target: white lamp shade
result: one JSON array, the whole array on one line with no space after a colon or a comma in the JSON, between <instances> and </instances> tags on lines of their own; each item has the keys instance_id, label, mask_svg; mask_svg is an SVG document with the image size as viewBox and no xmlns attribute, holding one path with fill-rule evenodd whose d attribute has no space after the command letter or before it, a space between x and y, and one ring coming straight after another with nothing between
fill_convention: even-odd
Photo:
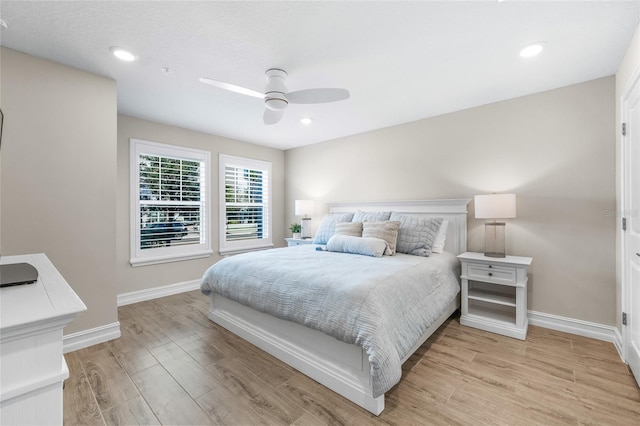
<instances>
[{"instance_id":1,"label":"white lamp shade","mask_svg":"<svg viewBox=\"0 0 640 426\"><path fill-rule=\"evenodd\" d=\"M313 215L315 212L315 202L312 200L295 200L295 215L300 216Z\"/></svg>"},{"instance_id":2,"label":"white lamp shade","mask_svg":"<svg viewBox=\"0 0 640 426\"><path fill-rule=\"evenodd\" d=\"M489 195L478 195L474 197L475 211L475 218L480 219L497 219L516 218L516 198L515 194L491 194Z\"/></svg>"}]
</instances>

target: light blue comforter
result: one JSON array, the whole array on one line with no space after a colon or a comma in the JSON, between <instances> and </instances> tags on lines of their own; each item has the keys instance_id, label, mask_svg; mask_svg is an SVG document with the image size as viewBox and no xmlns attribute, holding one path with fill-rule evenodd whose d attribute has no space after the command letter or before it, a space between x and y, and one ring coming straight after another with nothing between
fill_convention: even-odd
<instances>
[{"instance_id":1,"label":"light blue comforter","mask_svg":"<svg viewBox=\"0 0 640 426\"><path fill-rule=\"evenodd\" d=\"M319 330L344 342L362 347L368 355L372 369L373 397L381 396L401 379L401 362L424 332L443 312L459 292L459 264L455 256L447 253L423 257L400 254L381 258L315 250L315 244L298 246L246 253L223 259L208 269L202 278L201 291L205 294L216 293L260 311Z\"/></svg>"}]
</instances>

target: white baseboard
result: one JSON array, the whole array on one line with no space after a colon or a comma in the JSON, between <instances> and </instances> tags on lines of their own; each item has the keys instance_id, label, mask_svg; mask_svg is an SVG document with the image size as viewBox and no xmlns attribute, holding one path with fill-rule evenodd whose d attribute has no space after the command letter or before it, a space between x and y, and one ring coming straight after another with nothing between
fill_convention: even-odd
<instances>
[{"instance_id":1,"label":"white baseboard","mask_svg":"<svg viewBox=\"0 0 640 426\"><path fill-rule=\"evenodd\" d=\"M117 306L119 307L131 304L163 297L181 293L196 290L200 288L200 280L195 280L173 284L137 291L120 294L117 295Z\"/></svg>"},{"instance_id":2,"label":"white baseboard","mask_svg":"<svg viewBox=\"0 0 640 426\"><path fill-rule=\"evenodd\" d=\"M119 322L113 323L87 330L63 336L63 353L67 353L118 338L121 335Z\"/></svg>"},{"instance_id":3,"label":"white baseboard","mask_svg":"<svg viewBox=\"0 0 640 426\"><path fill-rule=\"evenodd\" d=\"M623 354L623 340L620 332L616 327L615 330L615 335L614 346L615 346L622 361L626 363L625 357Z\"/></svg>"},{"instance_id":4,"label":"white baseboard","mask_svg":"<svg viewBox=\"0 0 640 426\"><path fill-rule=\"evenodd\" d=\"M618 347L618 344L621 348L621 339L617 329L613 326L609 326L591 322L539 312L528 310L529 324L542 327L574 334L592 338L599 340L611 342Z\"/></svg>"}]
</instances>

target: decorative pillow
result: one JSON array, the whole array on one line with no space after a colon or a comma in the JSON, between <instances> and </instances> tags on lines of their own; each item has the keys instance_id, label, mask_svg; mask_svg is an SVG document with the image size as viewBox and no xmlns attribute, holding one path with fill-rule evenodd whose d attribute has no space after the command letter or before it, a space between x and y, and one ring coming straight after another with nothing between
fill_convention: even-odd
<instances>
[{"instance_id":1,"label":"decorative pillow","mask_svg":"<svg viewBox=\"0 0 640 426\"><path fill-rule=\"evenodd\" d=\"M395 221L370 222L363 222L363 232L361 236L369 238L376 238L384 240L387 244L387 248L384 253L386 255L395 255L396 251L396 245L400 223L401 222Z\"/></svg>"},{"instance_id":2,"label":"decorative pillow","mask_svg":"<svg viewBox=\"0 0 640 426\"><path fill-rule=\"evenodd\" d=\"M346 235L358 237L362 237L363 226L362 222L342 222L336 224L335 229L334 235Z\"/></svg>"},{"instance_id":3,"label":"decorative pillow","mask_svg":"<svg viewBox=\"0 0 640 426\"><path fill-rule=\"evenodd\" d=\"M344 235L333 235L327 243L327 251L349 253L377 257L382 257L388 244L385 241L377 238L367 238Z\"/></svg>"},{"instance_id":4,"label":"decorative pillow","mask_svg":"<svg viewBox=\"0 0 640 426\"><path fill-rule=\"evenodd\" d=\"M429 218L408 216L399 214L392 212L390 220L400 222L400 226L398 231L397 248L397 252L407 254L427 257L431 254L433 244L443 220L442 218Z\"/></svg>"},{"instance_id":5,"label":"decorative pillow","mask_svg":"<svg viewBox=\"0 0 640 426\"><path fill-rule=\"evenodd\" d=\"M447 230L448 226L448 220L444 219L441 225L433 245L432 249L432 253L443 253L446 241Z\"/></svg>"},{"instance_id":6,"label":"decorative pillow","mask_svg":"<svg viewBox=\"0 0 640 426\"><path fill-rule=\"evenodd\" d=\"M335 227L337 223L346 222L350 222L353 216L353 213L344 213L346 214L325 215L315 235L313 243L316 244L326 244L329 239L335 232Z\"/></svg>"},{"instance_id":7,"label":"decorative pillow","mask_svg":"<svg viewBox=\"0 0 640 426\"><path fill-rule=\"evenodd\" d=\"M361 222L370 221L374 222L379 221L388 221L390 217L391 212L366 212L358 210L355 214L352 220L354 222Z\"/></svg>"}]
</instances>

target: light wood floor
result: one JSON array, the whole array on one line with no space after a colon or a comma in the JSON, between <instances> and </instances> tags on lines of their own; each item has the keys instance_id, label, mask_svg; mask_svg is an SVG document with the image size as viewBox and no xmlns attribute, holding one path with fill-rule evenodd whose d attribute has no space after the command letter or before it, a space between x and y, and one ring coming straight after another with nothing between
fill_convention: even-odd
<instances>
[{"instance_id":1,"label":"light wood floor","mask_svg":"<svg viewBox=\"0 0 640 426\"><path fill-rule=\"evenodd\" d=\"M64 392L64 422L68 425L138 424L191 425L217 424L240 425L271 424L275 425L374 424L416 425L445 424L481 425L580 424L640 425L640 391L612 344L532 326L525 342L461 326L456 318L451 318L405 364L402 382L386 394L386 410L377 418L253 346L236 337L207 319L208 298L195 291L119 308L122 338L64 355L71 371Z\"/></svg>"}]
</instances>

